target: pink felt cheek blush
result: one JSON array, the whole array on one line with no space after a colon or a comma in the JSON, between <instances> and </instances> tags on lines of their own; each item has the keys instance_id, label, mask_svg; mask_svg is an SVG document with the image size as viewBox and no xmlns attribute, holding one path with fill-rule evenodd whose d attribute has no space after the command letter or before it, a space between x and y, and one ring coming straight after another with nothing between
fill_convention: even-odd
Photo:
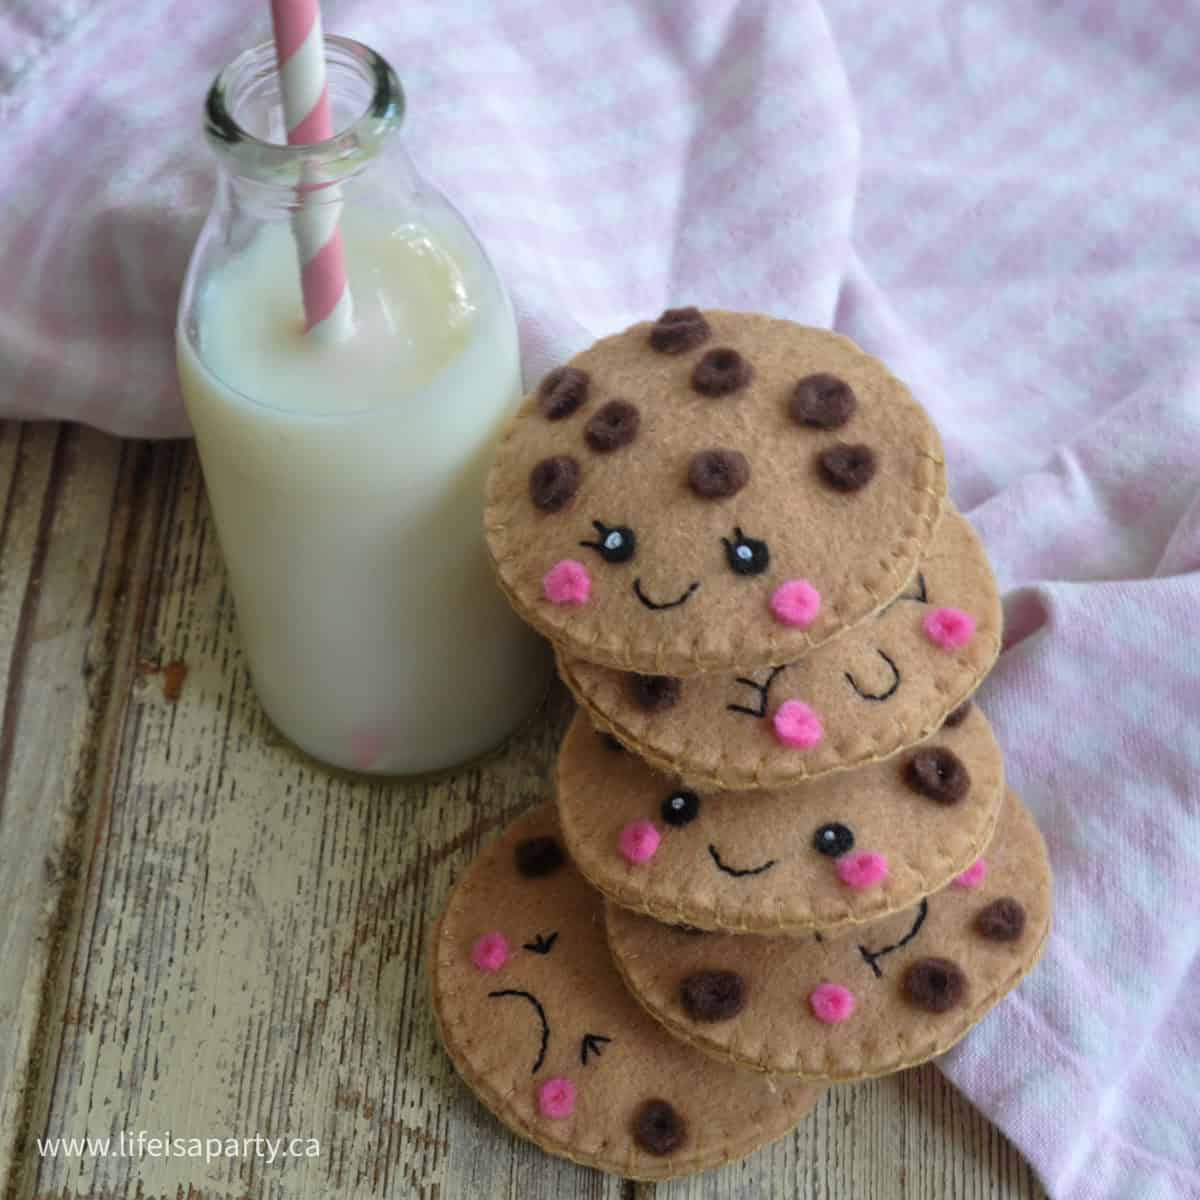
<instances>
[{"instance_id":1,"label":"pink felt cheek blush","mask_svg":"<svg viewBox=\"0 0 1200 1200\"><path fill-rule=\"evenodd\" d=\"M962 610L953 608L939 608L927 614L923 620L922 627L929 640L942 649L949 652L962 648L971 640L976 628L974 618Z\"/></svg>"},{"instance_id":2,"label":"pink felt cheek blush","mask_svg":"<svg viewBox=\"0 0 1200 1200\"><path fill-rule=\"evenodd\" d=\"M505 965L509 956L509 945L504 935L499 932L490 932L479 937L472 946L471 955L472 962L479 970L489 973L497 971Z\"/></svg>"},{"instance_id":3,"label":"pink felt cheek blush","mask_svg":"<svg viewBox=\"0 0 1200 1200\"><path fill-rule=\"evenodd\" d=\"M788 700L779 706L773 718L773 724L775 735L779 742L787 746L803 749L811 748L819 744L823 737L823 726L819 717L812 708L800 701Z\"/></svg>"},{"instance_id":4,"label":"pink felt cheek blush","mask_svg":"<svg viewBox=\"0 0 1200 1200\"><path fill-rule=\"evenodd\" d=\"M971 889L980 886L985 880L987 873L987 862L981 857L965 871L954 878L953 883L960 887Z\"/></svg>"},{"instance_id":5,"label":"pink felt cheek blush","mask_svg":"<svg viewBox=\"0 0 1200 1200\"><path fill-rule=\"evenodd\" d=\"M852 1015L856 1004L854 995L847 989L839 985L823 982L817 986L809 996L810 1008L818 1020L828 1024L837 1024L845 1021Z\"/></svg>"},{"instance_id":6,"label":"pink felt cheek blush","mask_svg":"<svg viewBox=\"0 0 1200 1200\"><path fill-rule=\"evenodd\" d=\"M889 869L887 859L882 855L875 852L864 851L847 854L838 859L835 870L840 880L845 884L855 890L862 890L876 885L886 878Z\"/></svg>"},{"instance_id":7,"label":"pink felt cheek blush","mask_svg":"<svg viewBox=\"0 0 1200 1200\"><path fill-rule=\"evenodd\" d=\"M564 606L583 606L589 602L591 591L591 577L586 567L578 561L568 559L559 561L548 571L543 580L543 591L547 600L556 605Z\"/></svg>"},{"instance_id":8,"label":"pink felt cheek blush","mask_svg":"<svg viewBox=\"0 0 1200 1200\"><path fill-rule=\"evenodd\" d=\"M537 1094L539 1110L543 1116L554 1120L569 1118L574 1111L576 1095L575 1085L568 1079L557 1077L546 1080L539 1088Z\"/></svg>"},{"instance_id":9,"label":"pink felt cheek blush","mask_svg":"<svg viewBox=\"0 0 1200 1200\"><path fill-rule=\"evenodd\" d=\"M783 624L799 628L807 628L817 617L821 604L820 594L814 586L806 580L789 580L780 586L773 594L770 601L770 608L776 619Z\"/></svg>"},{"instance_id":10,"label":"pink felt cheek blush","mask_svg":"<svg viewBox=\"0 0 1200 1200\"><path fill-rule=\"evenodd\" d=\"M632 822L621 830L618 840L618 846L621 854L630 863L636 865L647 861L654 856L661 842L661 835L655 826L649 821L641 820Z\"/></svg>"}]
</instances>

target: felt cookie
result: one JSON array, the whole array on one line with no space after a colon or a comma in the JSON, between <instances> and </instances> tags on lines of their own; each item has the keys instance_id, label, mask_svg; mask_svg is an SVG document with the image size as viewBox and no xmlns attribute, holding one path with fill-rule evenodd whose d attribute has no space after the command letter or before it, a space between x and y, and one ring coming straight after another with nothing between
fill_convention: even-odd
<instances>
[{"instance_id":1,"label":"felt cookie","mask_svg":"<svg viewBox=\"0 0 1200 1200\"><path fill-rule=\"evenodd\" d=\"M595 721L658 767L680 773L695 783L728 788L786 786L830 772L883 759L929 735L972 693L996 660L1001 640L1001 609L995 581L980 542L966 520L949 507L916 573L898 598L842 636L788 665L714 673L682 679L617 672L559 653L559 673Z\"/></svg>"},{"instance_id":2,"label":"felt cookie","mask_svg":"<svg viewBox=\"0 0 1200 1200\"><path fill-rule=\"evenodd\" d=\"M815 933L799 938L694 934L609 905L607 929L615 961L634 995L673 1033L723 1060L765 1072L814 1080L849 1080L897 1071L941 1054L968 1032L1037 962L1049 930L1052 882L1044 845L1030 815L1010 791L994 839L978 866L916 907L837 936Z\"/></svg>"},{"instance_id":3,"label":"felt cookie","mask_svg":"<svg viewBox=\"0 0 1200 1200\"><path fill-rule=\"evenodd\" d=\"M525 400L503 438L488 480L484 525L500 583L519 613L568 653L621 669L675 675L791 661L882 607L905 587L940 518L945 483L941 441L924 411L885 367L842 336L769 316L677 308L601 341L548 375Z\"/></svg>"},{"instance_id":4,"label":"felt cookie","mask_svg":"<svg viewBox=\"0 0 1200 1200\"><path fill-rule=\"evenodd\" d=\"M558 804L564 839L581 872L611 900L664 921L712 930L797 933L861 923L907 908L972 866L990 841L1004 798L1002 755L984 716L973 703L929 740L890 760L777 791L720 792L693 788L655 770L592 729L584 714L577 716L562 745L558 765Z\"/></svg>"},{"instance_id":5,"label":"felt cookie","mask_svg":"<svg viewBox=\"0 0 1200 1200\"><path fill-rule=\"evenodd\" d=\"M486 1106L515 1132L555 1154L634 1179L665 1179L692 1173L742 1157L792 1128L809 1110L820 1092L794 1082L777 1083L714 1060L670 1036L637 1005L621 983L605 943L603 901L566 858L553 810L545 806L518 819L477 858L452 893L435 933L431 962L434 1007L445 1046L456 1068Z\"/></svg>"}]
</instances>

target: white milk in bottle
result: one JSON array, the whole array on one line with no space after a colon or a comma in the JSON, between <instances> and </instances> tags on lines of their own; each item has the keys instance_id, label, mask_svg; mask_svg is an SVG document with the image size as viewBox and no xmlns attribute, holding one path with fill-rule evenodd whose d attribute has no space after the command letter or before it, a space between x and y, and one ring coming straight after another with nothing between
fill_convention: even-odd
<instances>
[{"instance_id":1,"label":"white milk in bottle","mask_svg":"<svg viewBox=\"0 0 1200 1200\"><path fill-rule=\"evenodd\" d=\"M480 528L484 477L499 427L517 402L521 387L515 324L504 290L462 219L432 190L401 179L395 205L379 201L380 177L364 202L356 202L357 176L340 184L340 223L355 314L354 337L335 345L303 333L296 246L270 186L242 162L228 169L190 269L176 335L179 373L233 594L239 627L257 693L272 722L303 751L342 768L389 774L419 773L459 764L495 746L533 709L549 680L547 649L513 616L492 578ZM331 45L331 93L338 77Z\"/></svg>"}]
</instances>

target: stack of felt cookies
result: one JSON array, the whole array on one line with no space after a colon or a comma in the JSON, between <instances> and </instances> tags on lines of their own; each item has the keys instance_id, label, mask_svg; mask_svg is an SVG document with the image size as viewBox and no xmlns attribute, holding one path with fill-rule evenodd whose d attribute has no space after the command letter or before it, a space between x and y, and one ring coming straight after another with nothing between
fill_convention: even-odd
<instances>
[{"instance_id":1,"label":"stack of felt cookies","mask_svg":"<svg viewBox=\"0 0 1200 1200\"><path fill-rule=\"evenodd\" d=\"M821 1085L893 1072L937 1056L965 1034L1036 962L1050 926L1050 876L1043 843L1028 813L1005 785L1002 755L985 716L970 698L1000 651L1001 613L995 582L978 538L947 500L942 444L928 416L887 368L839 335L764 316L684 308L601 341L549 375L523 404L497 451L484 519L499 579L516 610L554 642L561 675L581 705L557 760L557 801L515 822L458 883L440 923L433 955L434 999L448 1052L471 1086L507 1124L551 1151L634 1178L664 1178L720 1165L787 1131L811 1107Z\"/></svg>"}]
</instances>

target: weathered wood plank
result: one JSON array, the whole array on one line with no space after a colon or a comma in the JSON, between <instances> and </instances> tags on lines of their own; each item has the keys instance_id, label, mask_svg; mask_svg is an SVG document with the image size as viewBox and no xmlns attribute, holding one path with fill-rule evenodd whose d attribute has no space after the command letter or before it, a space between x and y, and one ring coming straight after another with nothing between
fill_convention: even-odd
<instances>
[{"instance_id":1,"label":"weathered wood plank","mask_svg":"<svg viewBox=\"0 0 1200 1200\"><path fill-rule=\"evenodd\" d=\"M115 697L123 691L121 646L134 622L132 577L146 574L146 562L136 568L137 526L148 506L149 452L87 430L49 425L6 426L0 436L0 494L6 498L0 529L0 656L5 701L0 746L0 914L0 1105L0 1190L16 1195L31 1166L27 1134L43 1125L66 999L62 977L72 954L81 891L100 814L106 758L103 748Z\"/></svg>"},{"instance_id":2,"label":"weathered wood plank","mask_svg":"<svg viewBox=\"0 0 1200 1200\"><path fill-rule=\"evenodd\" d=\"M20 1101L27 1084L42 955L41 946L47 933L44 909L55 893L40 877L31 882L53 822L30 821L21 797L26 787L11 766L24 690L24 666L36 593L31 598L31 581L41 574L38 548L59 433L54 428L28 429L12 422L0 425L0 495L4 503L0 516L0 696L4 697L0 731L0 910L6 917L0 924L0 960L14 968L0 974L0 1185L5 1184L14 1159L15 1128L19 1122Z\"/></svg>"},{"instance_id":3,"label":"weathered wood plank","mask_svg":"<svg viewBox=\"0 0 1200 1200\"><path fill-rule=\"evenodd\" d=\"M874 1200L1044 1200L1045 1194L1016 1150L947 1083L932 1064L899 1075L831 1089L806 1121L793 1134L738 1165L691 1179L637 1191L639 1200L741 1200L748 1196L794 1200L836 1200L843 1197L870 1197Z\"/></svg>"},{"instance_id":4,"label":"weathered wood plank","mask_svg":"<svg viewBox=\"0 0 1200 1200\"><path fill-rule=\"evenodd\" d=\"M436 1045L422 967L430 922L454 877L486 838L544 792L566 704L557 693L554 716L535 723L499 759L441 782L388 786L333 776L296 757L266 726L249 687L196 465L189 452L173 477L138 657L146 665L124 718L108 826L97 854L69 1009L77 1018L63 1041L48 1135L111 1135L144 1129L188 1137L294 1136L319 1139L321 1157L273 1164L252 1160L46 1159L37 1186L42 1194L119 1192L137 1182L148 1197L193 1187L234 1195L458 1196L483 1177L497 1196L620 1195L620 1182L544 1161L506 1135L451 1081L449 1065ZM167 701L155 665L180 661L188 670L176 701Z\"/></svg>"},{"instance_id":5,"label":"weathered wood plank","mask_svg":"<svg viewBox=\"0 0 1200 1200\"><path fill-rule=\"evenodd\" d=\"M568 704L557 692L545 714L493 761L445 780L401 785L373 784L327 773L294 755L265 725L249 685L196 463L189 447L154 450L156 486L141 537L154 540L136 594L138 641L128 646L128 703L102 740L113 760L90 864L77 952L64 998L67 1016L44 1133L52 1137L146 1132L187 1138L285 1136L319 1139L320 1157L289 1160L59 1157L36 1163L39 1196L182 1195L297 1197L557 1198L709 1200L746 1196L1028 1200L1042 1196L1019 1157L930 1067L893 1079L832 1090L794 1136L727 1170L671 1185L632 1185L554 1160L508 1135L459 1084L436 1044L423 969L431 923L455 877L512 815L543 797Z\"/></svg>"},{"instance_id":6,"label":"weathered wood plank","mask_svg":"<svg viewBox=\"0 0 1200 1200\"><path fill-rule=\"evenodd\" d=\"M1022 1200L1045 1200L1046 1194L1026 1162L1002 1134L973 1107L932 1066L897 1077L898 1103L905 1115L905 1174L912 1194L982 1200L1013 1197Z\"/></svg>"}]
</instances>

